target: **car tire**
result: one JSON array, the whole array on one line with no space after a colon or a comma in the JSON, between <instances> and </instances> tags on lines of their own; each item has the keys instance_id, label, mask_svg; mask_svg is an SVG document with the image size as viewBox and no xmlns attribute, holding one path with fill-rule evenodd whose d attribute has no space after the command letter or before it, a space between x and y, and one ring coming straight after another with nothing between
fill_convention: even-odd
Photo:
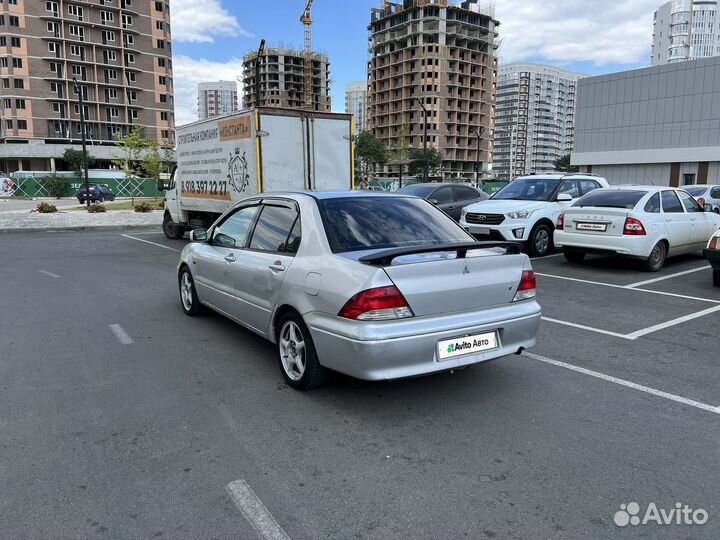
<instances>
[{"instance_id":1,"label":"car tire","mask_svg":"<svg viewBox=\"0 0 720 540\"><path fill-rule=\"evenodd\" d=\"M199 300L194 282L194 280L190 271L186 266L180 272L178 280L181 304L184 313L189 316L196 316L202 314L203 311L203 307Z\"/></svg>"},{"instance_id":2,"label":"car tire","mask_svg":"<svg viewBox=\"0 0 720 540\"><path fill-rule=\"evenodd\" d=\"M182 238L185 232L185 228L173 222L172 218L169 214L165 214L163 221L163 231L165 235L168 239L173 239L177 240Z\"/></svg>"},{"instance_id":3,"label":"car tire","mask_svg":"<svg viewBox=\"0 0 720 540\"><path fill-rule=\"evenodd\" d=\"M552 230L547 224L537 224L532 230L529 236L527 244L527 251L531 257L543 257L549 254L553 248Z\"/></svg>"},{"instance_id":4,"label":"car tire","mask_svg":"<svg viewBox=\"0 0 720 540\"><path fill-rule=\"evenodd\" d=\"M720 269L713 269L713 285L716 287L720 287Z\"/></svg>"},{"instance_id":5,"label":"car tire","mask_svg":"<svg viewBox=\"0 0 720 540\"><path fill-rule=\"evenodd\" d=\"M566 261L572 264L579 264L586 258L586 253L577 251L565 251L564 254Z\"/></svg>"},{"instance_id":6,"label":"car tire","mask_svg":"<svg viewBox=\"0 0 720 540\"><path fill-rule=\"evenodd\" d=\"M662 241L656 244L651 252L650 256L645 260L644 265L645 269L650 272L657 272L663 268L667 255L667 245Z\"/></svg>"},{"instance_id":7,"label":"car tire","mask_svg":"<svg viewBox=\"0 0 720 540\"><path fill-rule=\"evenodd\" d=\"M302 391L309 390L323 385L328 379L328 371L320 365L315 347L309 331L302 318L297 312L291 311L281 317L276 328L276 351L281 371L286 382L292 388Z\"/></svg>"}]
</instances>

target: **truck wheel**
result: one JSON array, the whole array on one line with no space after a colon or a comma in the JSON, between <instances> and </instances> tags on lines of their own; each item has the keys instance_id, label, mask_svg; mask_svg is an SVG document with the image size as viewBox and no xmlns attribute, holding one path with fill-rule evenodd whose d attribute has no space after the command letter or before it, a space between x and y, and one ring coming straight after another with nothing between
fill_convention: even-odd
<instances>
[{"instance_id":1,"label":"truck wheel","mask_svg":"<svg viewBox=\"0 0 720 540\"><path fill-rule=\"evenodd\" d=\"M650 256L645 260L644 265L645 269L650 272L658 272L664 265L667 254L667 248L665 243L661 241L657 243L651 252Z\"/></svg>"},{"instance_id":2,"label":"truck wheel","mask_svg":"<svg viewBox=\"0 0 720 540\"><path fill-rule=\"evenodd\" d=\"M720 269L714 269L713 272L713 285L716 287L720 287Z\"/></svg>"},{"instance_id":3,"label":"truck wheel","mask_svg":"<svg viewBox=\"0 0 720 540\"><path fill-rule=\"evenodd\" d=\"M529 236L528 243L528 252L531 257L545 257L553 248L552 231L548 225L542 224L537 224L532 230Z\"/></svg>"},{"instance_id":4,"label":"truck wheel","mask_svg":"<svg viewBox=\"0 0 720 540\"><path fill-rule=\"evenodd\" d=\"M327 370L320 365L311 335L300 315L295 312L289 312L282 317L277 325L276 348L282 373L287 384L297 390L307 390L318 387L325 383L328 377Z\"/></svg>"},{"instance_id":5,"label":"truck wheel","mask_svg":"<svg viewBox=\"0 0 720 540\"><path fill-rule=\"evenodd\" d=\"M567 262L574 264L580 264L584 259L587 253L576 251L565 251L564 256Z\"/></svg>"},{"instance_id":6,"label":"truck wheel","mask_svg":"<svg viewBox=\"0 0 720 540\"><path fill-rule=\"evenodd\" d=\"M185 228L173 222L172 218L169 214L165 214L163 221L163 231L165 235L168 239L181 239L185 232Z\"/></svg>"}]
</instances>

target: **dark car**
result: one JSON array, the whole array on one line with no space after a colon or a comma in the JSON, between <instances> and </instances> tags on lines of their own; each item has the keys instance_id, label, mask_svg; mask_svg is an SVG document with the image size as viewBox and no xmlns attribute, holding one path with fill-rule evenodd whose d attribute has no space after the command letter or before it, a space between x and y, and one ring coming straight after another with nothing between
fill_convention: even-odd
<instances>
[{"instance_id":1,"label":"dark car","mask_svg":"<svg viewBox=\"0 0 720 540\"><path fill-rule=\"evenodd\" d=\"M92 202L98 202L111 201L115 200L115 196L107 185L89 183L87 190L85 183L76 191L76 196L80 204L85 203L88 199Z\"/></svg>"},{"instance_id":2,"label":"dark car","mask_svg":"<svg viewBox=\"0 0 720 540\"><path fill-rule=\"evenodd\" d=\"M456 221L460 220L462 208L471 204L489 199L489 195L467 184L437 183L420 183L406 186L402 188L399 192L407 195L411 195L423 198L431 202L446 213Z\"/></svg>"}]
</instances>

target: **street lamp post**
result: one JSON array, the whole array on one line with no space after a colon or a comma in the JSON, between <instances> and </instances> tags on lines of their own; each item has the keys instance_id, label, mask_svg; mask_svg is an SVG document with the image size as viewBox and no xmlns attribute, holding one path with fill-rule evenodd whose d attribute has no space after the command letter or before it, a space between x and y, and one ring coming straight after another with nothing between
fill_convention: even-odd
<instances>
[{"instance_id":1,"label":"street lamp post","mask_svg":"<svg viewBox=\"0 0 720 540\"><path fill-rule=\"evenodd\" d=\"M80 113L81 133L83 160L83 167L85 183L86 204L89 209L90 203L89 184L88 161L86 143L86 134L84 108L84 101L81 88L78 83L75 76L73 79L74 89L78 96Z\"/></svg>"},{"instance_id":2,"label":"street lamp post","mask_svg":"<svg viewBox=\"0 0 720 540\"><path fill-rule=\"evenodd\" d=\"M470 133L475 133L477 137L477 144L476 167L476 186L480 186L480 175L481 163L480 159L481 143L482 134L484 133L485 127L481 126L478 131L473 125L469 130Z\"/></svg>"},{"instance_id":3,"label":"street lamp post","mask_svg":"<svg viewBox=\"0 0 720 540\"><path fill-rule=\"evenodd\" d=\"M429 170L428 172L429 166L427 151L427 110L425 106L420 99L416 97L415 99L423 110L424 130L424 136L423 134L424 144L423 149L424 155L424 182L428 182Z\"/></svg>"}]
</instances>

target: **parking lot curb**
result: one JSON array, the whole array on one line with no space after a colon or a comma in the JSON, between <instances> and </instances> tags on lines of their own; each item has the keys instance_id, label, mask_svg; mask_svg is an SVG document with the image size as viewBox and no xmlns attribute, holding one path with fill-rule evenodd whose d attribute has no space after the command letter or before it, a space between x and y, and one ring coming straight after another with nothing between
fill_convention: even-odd
<instances>
[{"instance_id":1,"label":"parking lot curb","mask_svg":"<svg viewBox=\"0 0 720 540\"><path fill-rule=\"evenodd\" d=\"M0 229L0 235L7 234L39 233L56 232L96 232L119 231L156 229L160 232L162 232L161 226L149 225L101 225L93 226L88 226L47 227L29 228L12 228Z\"/></svg>"}]
</instances>

